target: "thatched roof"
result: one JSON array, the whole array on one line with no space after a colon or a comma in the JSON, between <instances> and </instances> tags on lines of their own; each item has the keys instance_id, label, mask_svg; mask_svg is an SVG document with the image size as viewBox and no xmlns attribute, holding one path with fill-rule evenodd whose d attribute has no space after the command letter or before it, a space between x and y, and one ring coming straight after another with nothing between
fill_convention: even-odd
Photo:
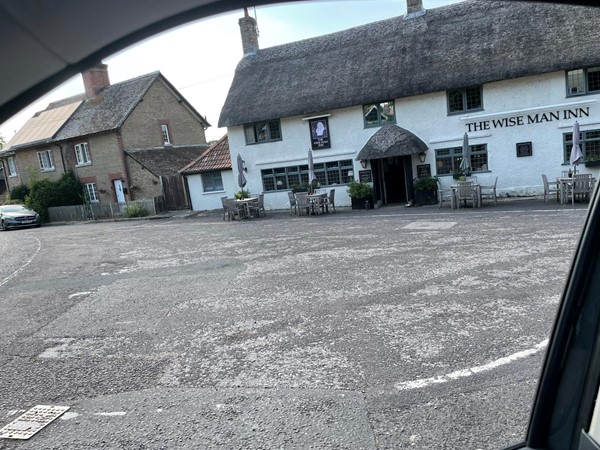
<instances>
[{"instance_id":1,"label":"thatched roof","mask_svg":"<svg viewBox=\"0 0 600 450\"><path fill-rule=\"evenodd\" d=\"M468 0L463 2L428 10L423 16L407 20L398 17L311 39L260 50L254 55L246 55L239 64L219 121L220 127L291 116L325 112L334 109L515 78L569 69L600 65L600 8L527 2L507 2L483 0Z\"/></svg>"},{"instance_id":2,"label":"thatched roof","mask_svg":"<svg viewBox=\"0 0 600 450\"><path fill-rule=\"evenodd\" d=\"M360 151L355 160L363 160L378 159L396 156L412 155L427 151L428 147L424 142L411 132L400 127L394 124L387 124L382 127L371 137Z\"/></svg>"}]
</instances>

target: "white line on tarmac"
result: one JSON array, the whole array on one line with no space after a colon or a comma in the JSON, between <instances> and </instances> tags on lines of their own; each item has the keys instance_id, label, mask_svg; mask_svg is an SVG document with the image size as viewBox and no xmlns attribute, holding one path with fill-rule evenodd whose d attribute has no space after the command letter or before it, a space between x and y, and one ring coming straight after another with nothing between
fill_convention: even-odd
<instances>
[{"instance_id":1,"label":"white line on tarmac","mask_svg":"<svg viewBox=\"0 0 600 450\"><path fill-rule=\"evenodd\" d=\"M395 387L399 390L410 390L424 388L434 384L442 384L462 378L469 377L482 372L490 371L498 367L509 364L517 360L531 356L546 348L549 340L545 340L532 348L518 352L483 365L457 371L434 377L418 379L399 383Z\"/></svg>"},{"instance_id":2,"label":"white line on tarmac","mask_svg":"<svg viewBox=\"0 0 600 450\"><path fill-rule=\"evenodd\" d=\"M34 253L21 267L5 278L1 281L0 282L0 287L7 283L9 281L30 264L37 255L41 249L41 241L36 237L34 237L38 244L38 248L36 249Z\"/></svg>"}]
</instances>

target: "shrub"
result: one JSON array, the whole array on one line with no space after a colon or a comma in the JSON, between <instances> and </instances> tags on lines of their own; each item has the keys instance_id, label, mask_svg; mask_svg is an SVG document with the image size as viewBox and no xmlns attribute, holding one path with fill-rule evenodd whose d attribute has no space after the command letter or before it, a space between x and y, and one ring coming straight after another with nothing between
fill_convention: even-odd
<instances>
[{"instance_id":1,"label":"shrub","mask_svg":"<svg viewBox=\"0 0 600 450\"><path fill-rule=\"evenodd\" d=\"M418 191L437 191L438 187L438 178L435 176L426 176L424 177L418 178L415 184L415 189Z\"/></svg>"},{"instance_id":2,"label":"shrub","mask_svg":"<svg viewBox=\"0 0 600 450\"><path fill-rule=\"evenodd\" d=\"M250 192L243 189L233 195L235 196L235 198L239 200L249 198L250 196Z\"/></svg>"},{"instance_id":3,"label":"shrub","mask_svg":"<svg viewBox=\"0 0 600 450\"><path fill-rule=\"evenodd\" d=\"M142 204L137 202L132 202L127 205L122 214L127 218L145 217L149 215L148 211L144 208Z\"/></svg>"},{"instance_id":4,"label":"shrub","mask_svg":"<svg viewBox=\"0 0 600 450\"><path fill-rule=\"evenodd\" d=\"M30 191L29 187L23 184L20 185L15 187L11 190L10 195L10 199L13 200L19 200L20 202L24 202L27 195L28 196L30 192Z\"/></svg>"},{"instance_id":5,"label":"shrub","mask_svg":"<svg viewBox=\"0 0 600 450\"><path fill-rule=\"evenodd\" d=\"M368 198L372 197L373 193L373 189L369 184L364 182L350 181L347 186L347 192L351 198Z\"/></svg>"},{"instance_id":6,"label":"shrub","mask_svg":"<svg viewBox=\"0 0 600 450\"><path fill-rule=\"evenodd\" d=\"M45 223L49 220L48 207L78 205L83 204L84 195L82 186L73 173L64 173L58 181L53 181L46 179L36 179L32 181L30 192L25 198L25 204L39 214Z\"/></svg>"}]
</instances>

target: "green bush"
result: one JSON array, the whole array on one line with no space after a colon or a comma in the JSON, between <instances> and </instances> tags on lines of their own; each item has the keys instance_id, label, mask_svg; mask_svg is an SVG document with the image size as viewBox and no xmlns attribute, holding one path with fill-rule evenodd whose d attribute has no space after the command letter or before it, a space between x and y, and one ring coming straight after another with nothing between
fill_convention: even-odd
<instances>
[{"instance_id":1,"label":"green bush","mask_svg":"<svg viewBox=\"0 0 600 450\"><path fill-rule=\"evenodd\" d=\"M239 200L249 198L250 196L250 192L243 189L234 194L235 198Z\"/></svg>"},{"instance_id":2,"label":"green bush","mask_svg":"<svg viewBox=\"0 0 600 450\"><path fill-rule=\"evenodd\" d=\"M144 208L142 204L137 202L133 202L128 204L124 210L123 215L127 218L144 217L149 215L148 211Z\"/></svg>"},{"instance_id":3,"label":"green bush","mask_svg":"<svg viewBox=\"0 0 600 450\"><path fill-rule=\"evenodd\" d=\"M359 199L372 197L373 193L373 189L368 183L362 182L358 182L353 180L348 183L347 187L347 191L350 197Z\"/></svg>"},{"instance_id":4,"label":"green bush","mask_svg":"<svg viewBox=\"0 0 600 450\"><path fill-rule=\"evenodd\" d=\"M28 196L30 192L30 191L29 187L23 184L20 185L15 187L11 190L10 195L10 200L18 200L22 202L24 202L27 195Z\"/></svg>"},{"instance_id":5,"label":"green bush","mask_svg":"<svg viewBox=\"0 0 600 450\"><path fill-rule=\"evenodd\" d=\"M73 173L64 173L58 181L52 181L48 179L32 180L30 192L25 198L25 204L39 214L45 223L49 220L48 207L79 205L84 203L84 196L83 187Z\"/></svg>"},{"instance_id":6,"label":"green bush","mask_svg":"<svg viewBox=\"0 0 600 450\"><path fill-rule=\"evenodd\" d=\"M435 176L427 176L416 179L418 180L415 183L415 189L418 191L428 191L432 192L437 191L438 187L438 178Z\"/></svg>"}]
</instances>

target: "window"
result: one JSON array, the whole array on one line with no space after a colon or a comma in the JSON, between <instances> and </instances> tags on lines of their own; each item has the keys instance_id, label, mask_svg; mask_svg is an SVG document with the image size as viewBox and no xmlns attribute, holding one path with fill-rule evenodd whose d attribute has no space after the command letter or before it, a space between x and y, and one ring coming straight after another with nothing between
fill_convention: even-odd
<instances>
[{"instance_id":1,"label":"window","mask_svg":"<svg viewBox=\"0 0 600 450\"><path fill-rule=\"evenodd\" d=\"M567 96L579 95L596 92L600 92L600 67L594 67L596 68L580 69L567 71Z\"/></svg>"},{"instance_id":2,"label":"window","mask_svg":"<svg viewBox=\"0 0 600 450\"><path fill-rule=\"evenodd\" d=\"M14 157L10 156L12 157L8 157L8 166L9 176L12 177L17 176L16 166L15 162Z\"/></svg>"},{"instance_id":3,"label":"window","mask_svg":"<svg viewBox=\"0 0 600 450\"><path fill-rule=\"evenodd\" d=\"M254 144L263 142L276 141L282 139L280 124L279 120L260 122L245 125L244 128L246 144Z\"/></svg>"},{"instance_id":4,"label":"window","mask_svg":"<svg viewBox=\"0 0 600 450\"><path fill-rule=\"evenodd\" d=\"M600 160L600 130L592 130L588 131L580 131L580 146L584 160ZM564 163L569 164L570 160L570 155L573 143L573 133L567 133L563 135L564 137L564 154L563 152Z\"/></svg>"},{"instance_id":5,"label":"window","mask_svg":"<svg viewBox=\"0 0 600 450\"><path fill-rule=\"evenodd\" d=\"M455 147L451 148L441 149L436 150L436 169L437 175L443 175L452 174L459 170L462 159L462 147ZM473 145L469 146L471 154L470 157L471 171L474 172L488 171L488 163L487 144L482 144L480 145Z\"/></svg>"},{"instance_id":6,"label":"window","mask_svg":"<svg viewBox=\"0 0 600 450\"><path fill-rule=\"evenodd\" d=\"M85 183L84 185L83 183L84 193L85 197L88 202L93 203L97 203L100 201L99 200L95 183Z\"/></svg>"},{"instance_id":7,"label":"window","mask_svg":"<svg viewBox=\"0 0 600 450\"><path fill-rule=\"evenodd\" d=\"M87 165L91 164L91 160L87 143L79 143L74 146L77 160L77 165Z\"/></svg>"},{"instance_id":8,"label":"window","mask_svg":"<svg viewBox=\"0 0 600 450\"><path fill-rule=\"evenodd\" d=\"M163 140L163 144L166 145L171 145L171 141L170 137L169 128L167 124L161 124L161 129Z\"/></svg>"},{"instance_id":9,"label":"window","mask_svg":"<svg viewBox=\"0 0 600 450\"><path fill-rule=\"evenodd\" d=\"M51 150L45 150L47 151L37 152L37 154L41 170L44 171L51 171L55 169Z\"/></svg>"},{"instance_id":10,"label":"window","mask_svg":"<svg viewBox=\"0 0 600 450\"><path fill-rule=\"evenodd\" d=\"M308 183L308 165L298 165L296 166L282 167L262 170L263 191L289 190L304 183ZM352 160L343 160L324 163L314 164L315 175L320 185L324 185L345 184L352 180L352 176L348 176L348 172L353 170Z\"/></svg>"},{"instance_id":11,"label":"window","mask_svg":"<svg viewBox=\"0 0 600 450\"><path fill-rule=\"evenodd\" d=\"M483 110L482 97L482 86L477 86L475 87L452 90L447 91L448 111L449 114L461 113L469 111Z\"/></svg>"},{"instance_id":12,"label":"window","mask_svg":"<svg viewBox=\"0 0 600 450\"><path fill-rule=\"evenodd\" d=\"M365 127L370 127L379 126L388 123L396 123L394 101L392 101L363 105L363 114Z\"/></svg>"},{"instance_id":13,"label":"window","mask_svg":"<svg viewBox=\"0 0 600 450\"><path fill-rule=\"evenodd\" d=\"M213 171L211 172L207 172L201 174L204 192L224 191L222 179L220 171Z\"/></svg>"}]
</instances>

